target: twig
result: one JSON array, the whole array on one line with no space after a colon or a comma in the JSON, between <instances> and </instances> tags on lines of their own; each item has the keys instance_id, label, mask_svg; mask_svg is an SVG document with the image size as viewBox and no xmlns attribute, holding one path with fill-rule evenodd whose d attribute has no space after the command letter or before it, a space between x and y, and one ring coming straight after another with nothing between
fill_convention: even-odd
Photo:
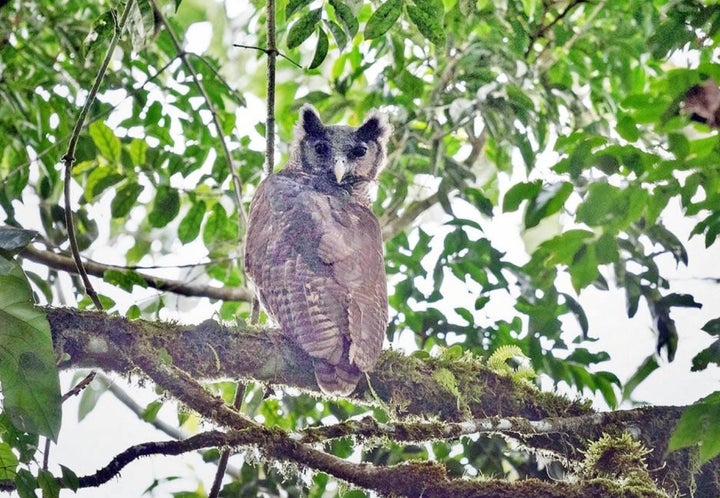
<instances>
[{"instance_id":1,"label":"twig","mask_svg":"<svg viewBox=\"0 0 720 498\"><path fill-rule=\"evenodd\" d=\"M382 229L383 239L388 240L401 231L408 227L411 222L424 212L439 202L440 197L439 192L436 192L424 199L416 201L407 206L400 216L395 217L392 221L388 220L381 223Z\"/></svg>"},{"instance_id":2,"label":"twig","mask_svg":"<svg viewBox=\"0 0 720 498\"><path fill-rule=\"evenodd\" d=\"M270 50L266 48L261 47L252 45L238 44L233 44L234 47L256 50L264 53L267 55L269 55ZM277 50L273 50L276 55L285 59L297 67L302 69L301 65L283 53Z\"/></svg>"},{"instance_id":3,"label":"twig","mask_svg":"<svg viewBox=\"0 0 720 498\"><path fill-rule=\"evenodd\" d=\"M162 291L170 292L180 295L191 297L204 297L226 301L245 302L250 302L254 296L250 290L243 288L218 287L193 285L181 280L166 279L139 272L134 272L150 287ZM65 255L39 249L33 246L27 246L19 255L24 258L44 265L48 267L72 273L77 272L77 267L71 258ZM107 270L126 270L127 268L99 263L87 260L83 264L87 274L101 278Z\"/></svg>"},{"instance_id":4,"label":"twig","mask_svg":"<svg viewBox=\"0 0 720 498\"><path fill-rule=\"evenodd\" d=\"M107 387L108 391L119 401L129 409L139 418L145 421L160 431L177 440L183 440L188 436L185 433L176 427L166 423L159 419L148 421L142 418L144 408L140 405L119 386L104 374L100 374L97 379Z\"/></svg>"},{"instance_id":5,"label":"twig","mask_svg":"<svg viewBox=\"0 0 720 498\"><path fill-rule=\"evenodd\" d=\"M87 387L90 383L95 378L96 372L93 370L69 391L62 395L61 402L65 402L69 398L78 394ZM49 457L51 445L51 441L49 438L45 438L42 469L47 470L49 462Z\"/></svg>"},{"instance_id":6,"label":"twig","mask_svg":"<svg viewBox=\"0 0 720 498\"><path fill-rule=\"evenodd\" d=\"M242 444L245 440L249 439L246 434L239 432L228 434L218 431L201 433L180 441L168 441L143 443L130 447L118 454L104 467L93 474L79 478L79 487L83 488L100 486L118 475L122 469L130 463L144 456L157 455L178 455L201 449L227 444Z\"/></svg>"},{"instance_id":7,"label":"twig","mask_svg":"<svg viewBox=\"0 0 720 498\"><path fill-rule=\"evenodd\" d=\"M247 215L242 200L242 181L235 164L232 159L220 122L217 111L212 103L206 90L196 71L188 59L187 55L169 23L158 7L156 1L152 0L153 7L165 30L169 35L177 53L183 64L190 74L199 92L200 92L211 115L212 121L220 142L223 155L232 179L235 197L234 198L240 216L238 220L238 236L241 237L243 224L247 224Z\"/></svg>"},{"instance_id":8,"label":"twig","mask_svg":"<svg viewBox=\"0 0 720 498\"><path fill-rule=\"evenodd\" d=\"M275 97L276 75L276 59L277 55L276 40L275 7L275 0L267 0L267 89L266 93L267 103L266 134L266 162L265 171L266 175L272 174L274 167L275 115Z\"/></svg>"},{"instance_id":9,"label":"twig","mask_svg":"<svg viewBox=\"0 0 720 498\"><path fill-rule=\"evenodd\" d=\"M128 0L124 8L120 21L116 24L112 39L110 41L105 58L102 63L94 82L79 115L72 132L66 153L62 159L65 165L64 188L65 219L72 255L86 292L98 310L102 311L103 307L95 291L83 266L76 237L70 199L73 162L75 161L75 152L82 128L88 113L96 98L101 84L130 12L134 4L134 0Z\"/></svg>"},{"instance_id":10,"label":"twig","mask_svg":"<svg viewBox=\"0 0 720 498\"><path fill-rule=\"evenodd\" d=\"M223 477L228 469L228 463L231 452L231 448L227 447L223 449L223 450L218 461L215 475L211 489L208 495L208 498L216 498L220 494ZM245 384L239 381L237 384L233 402L233 408L239 412L241 408L245 392Z\"/></svg>"},{"instance_id":11,"label":"twig","mask_svg":"<svg viewBox=\"0 0 720 498\"><path fill-rule=\"evenodd\" d=\"M574 0L566 5L562 12L561 12L551 21L547 24L542 24L531 36L528 43L528 47L524 55L527 58L531 52L534 44L537 40L544 36L547 31L564 18L577 6L588 1L586 0Z\"/></svg>"},{"instance_id":12,"label":"twig","mask_svg":"<svg viewBox=\"0 0 720 498\"><path fill-rule=\"evenodd\" d=\"M64 394L61 399L63 402L70 398L70 397L78 395L82 391L91 383L96 376L97 372L93 370L88 373L88 375L84 378L69 391Z\"/></svg>"}]
</instances>

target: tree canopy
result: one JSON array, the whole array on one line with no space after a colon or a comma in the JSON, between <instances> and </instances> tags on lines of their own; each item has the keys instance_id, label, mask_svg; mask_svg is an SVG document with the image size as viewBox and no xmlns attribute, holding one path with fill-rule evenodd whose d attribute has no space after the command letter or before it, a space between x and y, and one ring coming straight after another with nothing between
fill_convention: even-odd
<instances>
[{"instance_id":1,"label":"tree canopy","mask_svg":"<svg viewBox=\"0 0 720 498\"><path fill-rule=\"evenodd\" d=\"M693 0L508 0L497 2L482 0L270 0L263 2L17 0L0 2L0 383L0 487L28 497L103 485L142 456L201 454L220 468L217 481L173 496L365 496L367 492L401 496L720 496L720 390L688 407L634 406L633 390L677 353L679 340L702 334L706 345L693 352L693 372L720 366L720 317L711 317L699 331L674 318L673 310L714 305L681 290L668 272L700 255L687 250L688 235L667 219L676 215L707 251L716 251L720 224L719 63L720 7ZM312 103L327 122L358 125L372 108L385 112L393 126L387 167L380 177L373 207L383 229L390 312L386 341L407 351L386 348L376 368L348 399L327 399L317 390L308 358L253 306L254 293L242 270L248 204L260 179L284 164L300 105ZM173 439L130 446L94 474L82 475L52 457L61 430L62 404L70 395L82 396L82 416L92 412L105 389ZM657 343L645 344L627 329L628 352L639 366L627 380L602 365L611 355L590 345L603 334L603 324L589 320L583 294L589 289L624 293L627 317L650 316ZM163 395L143 408L94 371L117 372L136 382L152 381ZM508 248L489 234L503 216L504 231L520 234L523 247ZM611 408L599 413L589 400L567 398L551 389L560 384ZM158 412L172 398L180 403L176 425L160 421ZM71 390L62 394L58 371L76 372ZM715 285L719 277L708 267L702 277Z\"/></svg>"}]
</instances>

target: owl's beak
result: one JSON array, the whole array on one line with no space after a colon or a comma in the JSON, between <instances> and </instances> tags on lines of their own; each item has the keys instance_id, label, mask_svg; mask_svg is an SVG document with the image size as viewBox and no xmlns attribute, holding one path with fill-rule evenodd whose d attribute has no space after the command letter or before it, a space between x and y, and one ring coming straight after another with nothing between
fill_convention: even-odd
<instances>
[{"instance_id":1,"label":"owl's beak","mask_svg":"<svg viewBox=\"0 0 720 498\"><path fill-rule=\"evenodd\" d=\"M346 161L342 158L337 158L334 165L333 172L339 185L340 184L347 171L346 166Z\"/></svg>"}]
</instances>

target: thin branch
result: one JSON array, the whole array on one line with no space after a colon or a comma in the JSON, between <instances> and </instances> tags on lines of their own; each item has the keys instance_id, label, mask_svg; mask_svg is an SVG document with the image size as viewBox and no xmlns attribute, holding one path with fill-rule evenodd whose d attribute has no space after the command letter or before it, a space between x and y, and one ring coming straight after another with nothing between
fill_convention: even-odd
<instances>
[{"instance_id":1,"label":"thin branch","mask_svg":"<svg viewBox=\"0 0 720 498\"><path fill-rule=\"evenodd\" d=\"M227 471L229 458L232 451L230 447L223 448L223 450L218 461L216 472L208 498L216 498L220 494L223 477ZM236 411L240 412L245 392L245 384L242 382L237 382L233 403L233 407Z\"/></svg>"},{"instance_id":2,"label":"thin branch","mask_svg":"<svg viewBox=\"0 0 720 498\"><path fill-rule=\"evenodd\" d=\"M187 55L172 27L160 10L155 0L151 0L156 13L165 30L168 34L174 47L184 66L190 74L198 90L201 94L207 107L211 114L212 121L220 142L223 155L232 179L235 196L235 202L240 216L238 220L238 236L241 237L243 232L242 228L243 224L247 224L247 216L242 199L242 181L236 166L232 158L223 132L218 113L196 71L188 59Z\"/></svg>"},{"instance_id":3,"label":"thin branch","mask_svg":"<svg viewBox=\"0 0 720 498\"><path fill-rule=\"evenodd\" d=\"M265 53L267 56L271 50L261 47L252 45L238 44L233 44L234 47L256 50ZM277 50L274 50L276 55L285 59L294 65L298 68L302 69L302 66L292 59L283 53Z\"/></svg>"},{"instance_id":4,"label":"thin branch","mask_svg":"<svg viewBox=\"0 0 720 498\"><path fill-rule=\"evenodd\" d=\"M265 171L266 175L272 174L274 168L275 112L276 61L277 53L276 43L275 0L267 0L267 88L266 92L267 104L266 133L266 162Z\"/></svg>"},{"instance_id":5,"label":"thin branch","mask_svg":"<svg viewBox=\"0 0 720 498\"><path fill-rule=\"evenodd\" d=\"M63 402L73 396L80 394L93 380L97 375L96 371L93 370L88 373L88 375L84 378L69 391L62 396L61 401Z\"/></svg>"},{"instance_id":6,"label":"thin branch","mask_svg":"<svg viewBox=\"0 0 720 498\"><path fill-rule=\"evenodd\" d=\"M531 52L534 44L540 38L544 37L545 33L563 19L576 7L581 4L585 3L589 0L573 0L565 6L565 8L551 21L547 24L542 24L530 37L526 51L524 55L527 58Z\"/></svg>"},{"instance_id":7,"label":"thin branch","mask_svg":"<svg viewBox=\"0 0 720 498\"><path fill-rule=\"evenodd\" d=\"M176 427L166 423L158 418L148 421L142 417L145 408L140 405L118 385L105 375L101 373L97 378L108 390L119 401L129 409L140 419L145 421L160 431L177 440L184 440L188 435Z\"/></svg>"},{"instance_id":8,"label":"thin branch","mask_svg":"<svg viewBox=\"0 0 720 498\"><path fill-rule=\"evenodd\" d=\"M163 441L142 443L128 448L114 457L107 465L91 475L79 477L79 487L83 488L99 486L118 476L121 470L130 463L144 456L157 455L178 455L205 448L215 447L227 444L241 445L247 441L248 435L242 432L232 432L227 434L219 431L207 431L180 441Z\"/></svg>"},{"instance_id":9,"label":"thin branch","mask_svg":"<svg viewBox=\"0 0 720 498\"><path fill-rule=\"evenodd\" d=\"M381 220L383 239L387 241L403 230L407 228L413 220L414 220L424 212L439 202L440 196L438 191L426 198L412 203L405 208L400 216L395 217L391 220Z\"/></svg>"},{"instance_id":10,"label":"thin branch","mask_svg":"<svg viewBox=\"0 0 720 498\"><path fill-rule=\"evenodd\" d=\"M251 302L253 294L249 289L243 288L215 287L209 286L193 285L184 281L162 278L140 272L134 272L151 288L190 297L205 297L224 301L245 302ZM72 259L65 255L39 249L33 246L27 246L19 255L25 259L39 263L51 268L72 273L76 272L77 268ZM105 272L109 270L122 270L126 268L86 260L82 264L88 275L102 278Z\"/></svg>"},{"instance_id":11,"label":"thin branch","mask_svg":"<svg viewBox=\"0 0 720 498\"><path fill-rule=\"evenodd\" d=\"M76 236L70 199L73 164L75 160L75 152L82 128L88 113L96 98L101 84L130 12L134 5L134 0L128 0L124 8L120 21L116 24L112 39L110 41L105 57L97 74L92 87L81 110L72 132L66 153L62 159L65 166L64 187L65 221L72 254L78 273L82 280L86 292L98 310L104 309L84 269Z\"/></svg>"},{"instance_id":12,"label":"thin branch","mask_svg":"<svg viewBox=\"0 0 720 498\"><path fill-rule=\"evenodd\" d=\"M61 402L64 402L71 397L77 395L85 389L96 376L96 372L93 370L69 391L62 395ZM51 446L51 441L49 438L45 438L45 442L42 466L43 470L47 470L49 462L49 458Z\"/></svg>"}]
</instances>

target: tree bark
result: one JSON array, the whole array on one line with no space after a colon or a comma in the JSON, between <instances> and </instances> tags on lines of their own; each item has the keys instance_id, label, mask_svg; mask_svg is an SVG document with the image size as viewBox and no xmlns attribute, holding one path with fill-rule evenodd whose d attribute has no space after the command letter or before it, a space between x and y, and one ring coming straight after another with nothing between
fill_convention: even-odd
<instances>
[{"instance_id":1,"label":"tree bark","mask_svg":"<svg viewBox=\"0 0 720 498\"><path fill-rule=\"evenodd\" d=\"M518 441L531 451L549 452L569 462L581 463L589 442L596 441L604 434L619 435L627 431L653 451L646 458L650 476L656 484L669 493L689 494L695 488L697 496L720 496L720 462L717 458L698 469L693 469L693 449L678 451L665 455L669 438L684 408L657 406L603 413L594 412L587 402L573 401L553 393L541 392L527 382L488 369L480 360L429 358L423 360L391 351L384 351L369 381L379 400L391 410L398 421L394 434L375 434L399 440L409 437L413 440L449 439L474 432L499 432ZM177 368L198 381L222 378L251 379L270 384L288 385L321 395L315 383L312 361L278 329L251 327L228 327L211 320L192 326L141 320L133 321L100 313L48 307L47 312L58 357L65 358L60 368L94 368L128 374L143 368L142 362L132 358L160 355ZM377 403L364 380L352 396L355 401ZM418 423L410 415L439 421Z\"/></svg>"}]
</instances>

